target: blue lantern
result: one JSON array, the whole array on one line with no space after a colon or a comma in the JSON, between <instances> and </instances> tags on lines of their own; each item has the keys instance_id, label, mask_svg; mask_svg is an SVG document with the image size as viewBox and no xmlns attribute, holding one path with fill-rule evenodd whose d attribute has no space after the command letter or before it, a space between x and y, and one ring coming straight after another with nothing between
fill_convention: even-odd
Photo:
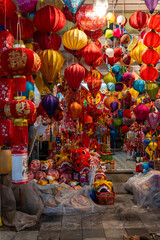
<instances>
[{"instance_id":1,"label":"blue lantern","mask_svg":"<svg viewBox=\"0 0 160 240\"><path fill-rule=\"evenodd\" d=\"M72 14L75 15L79 9L82 5L85 0L63 0L63 1Z\"/></svg>"},{"instance_id":2,"label":"blue lantern","mask_svg":"<svg viewBox=\"0 0 160 240\"><path fill-rule=\"evenodd\" d=\"M116 81L118 82L122 82L123 80L123 74L118 73L118 74L115 75Z\"/></svg>"},{"instance_id":3,"label":"blue lantern","mask_svg":"<svg viewBox=\"0 0 160 240\"><path fill-rule=\"evenodd\" d=\"M145 90L145 81L141 79L134 81L133 84L133 88L139 92L139 93L143 93Z\"/></svg>"},{"instance_id":4,"label":"blue lantern","mask_svg":"<svg viewBox=\"0 0 160 240\"><path fill-rule=\"evenodd\" d=\"M111 82L109 83L107 83L107 89L110 91L115 91L115 84Z\"/></svg>"},{"instance_id":5,"label":"blue lantern","mask_svg":"<svg viewBox=\"0 0 160 240\"><path fill-rule=\"evenodd\" d=\"M119 109L118 112L118 116L119 118L123 118L123 111Z\"/></svg>"},{"instance_id":6,"label":"blue lantern","mask_svg":"<svg viewBox=\"0 0 160 240\"><path fill-rule=\"evenodd\" d=\"M120 66L119 65L115 65L112 67L112 71L114 74L118 74L120 71Z\"/></svg>"},{"instance_id":7,"label":"blue lantern","mask_svg":"<svg viewBox=\"0 0 160 240\"><path fill-rule=\"evenodd\" d=\"M27 81L26 82L26 87L25 92L22 92L22 96L26 96L27 99L32 100L34 96L34 86L31 82Z\"/></svg>"}]
</instances>

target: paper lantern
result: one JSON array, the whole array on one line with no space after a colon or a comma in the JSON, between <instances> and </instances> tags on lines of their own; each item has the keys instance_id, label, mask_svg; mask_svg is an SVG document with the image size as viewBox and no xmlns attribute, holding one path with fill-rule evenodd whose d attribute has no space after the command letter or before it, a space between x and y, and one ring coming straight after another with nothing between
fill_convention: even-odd
<instances>
[{"instance_id":1,"label":"paper lantern","mask_svg":"<svg viewBox=\"0 0 160 240\"><path fill-rule=\"evenodd\" d=\"M155 151L157 147L158 146L156 142L150 142L148 146L149 146L149 148L153 151Z\"/></svg>"},{"instance_id":2,"label":"paper lantern","mask_svg":"<svg viewBox=\"0 0 160 240\"><path fill-rule=\"evenodd\" d=\"M14 16L17 11L16 5L15 5L13 1L9 0L1 0L0 9L0 17L1 23L3 26L4 22L5 17L4 19L5 15L7 17L5 18L10 18Z\"/></svg>"},{"instance_id":3,"label":"paper lantern","mask_svg":"<svg viewBox=\"0 0 160 240\"><path fill-rule=\"evenodd\" d=\"M122 125L122 119L120 118L114 118L114 121L113 122L114 126L118 126L117 127Z\"/></svg>"},{"instance_id":4,"label":"paper lantern","mask_svg":"<svg viewBox=\"0 0 160 240\"><path fill-rule=\"evenodd\" d=\"M129 127L127 126L122 126L121 129L122 134L126 134L129 130Z\"/></svg>"},{"instance_id":5,"label":"paper lantern","mask_svg":"<svg viewBox=\"0 0 160 240\"><path fill-rule=\"evenodd\" d=\"M120 60L120 63L125 66L130 66L128 65L132 64L133 60L129 54L125 54Z\"/></svg>"},{"instance_id":6,"label":"paper lantern","mask_svg":"<svg viewBox=\"0 0 160 240\"><path fill-rule=\"evenodd\" d=\"M108 28L105 32L105 39L109 39L109 38L113 37L113 30L109 29Z\"/></svg>"},{"instance_id":7,"label":"paper lantern","mask_svg":"<svg viewBox=\"0 0 160 240\"><path fill-rule=\"evenodd\" d=\"M110 107L113 112L117 110L119 105L117 101L114 101L110 103Z\"/></svg>"},{"instance_id":8,"label":"paper lantern","mask_svg":"<svg viewBox=\"0 0 160 240\"><path fill-rule=\"evenodd\" d=\"M115 86L115 90L118 92L122 91L124 86L122 83L116 83Z\"/></svg>"},{"instance_id":9,"label":"paper lantern","mask_svg":"<svg viewBox=\"0 0 160 240\"><path fill-rule=\"evenodd\" d=\"M151 31L147 33L146 34L143 39L143 43L148 47L156 48L157 47L160 45L160 36L158 35L159 34L153 31Z\"/></svg>"},{"instance_id":10,"label":"paper lantern","mask_svg":"<svg viewBox=\"0 0 160 240\"><path fill-rule=\"evenodd\" d=\"M0 176L1 174L5 174L5 175L10 173L12 169L12 153L10 149L6 147L2 147L0 151Z\"/></svg>"},{"instance_id":11,"label":"paper lantern","mask_svg":"<svg viewBox=\"0 0 160 240\"><path fill-rule=\"evenodd\" d=\"M25 97L15 97L14 100L11 101L6 103L4 106L4 112L6 116L6 117L13 118L17 119L20 118L26 119L32 116L36 111L36 107L34 103L30 101L25 99Z\"/></svg>"},{"instance_id":12,"label":"paper lantern","mask_svg":"<svg viewBox=\"0 0 160 240\"><path fill-rule=\"evenodd\" d=\"M110 134L113 140L116 141L117 138L119 133L117 130L113 129L110 131Z\"/></svg>"},{"instance_id":13,"label":"paper lantern","mask_svg":"<svg viewBox=\"0 0 160 240\"><path fill-rule=\"evenodd\" d=\"M59 104L59 99L51 94L49 94L45 96L42 100L42 105L47 114L50 119L52 118Z\"/></svg>"},{"instance_id":14,"label":"paper lantern","mask_svg":"<svg viewBox=\"0 0 160 240\"><path fill-rule=\"evenodd\" d=\"M145 0L145 3L148 9L151 14L153 13L158 3L158 0Z\"/></svg>"},{"instance_id":15,"label":"paper lantern","mask_svg":"<svg viewBox=\"0 0 160 240\"><path fill-rule=\"evenodd\" d=\"M137 122L138 121L144 121L148 115L150 111L146 106L144 103L142 103L140 104L133 109L134 114L135 114Z\"/></svg>"},{"instance_id":16,"label":"paper lantern","mask_svg":"<svg viewBox=\"0 0 160 240\"><path fill-rule=\"evenodd\" d=\"M137 46L130 52L131 59L132 57L140 66L143 62L142 61L142 56L143 52L148 48L141 42L138 42Z\"/></svg>"},{"instance_id":17,"label":"paper lantern","mask_svg":"<svg viewBox=\"0 0 160 240\"><path fill-rule=\"evenodd\" d=\"M130 44L132 40L132 39L131 35L127 34L123 34L120 40L121 42L121 44L126 45Z\"/></svg>"},{"instance_id":18,"label":"paper lantern","mask_svg":"<svg viewBox=\"0 0 160 240\"><path fill-rule=\"evenodd\" d=\"M156 99L154 103L156 108L157 108L160 113L160 99Z\"/></svg>"},{"instance_id":19,"label":"paper lantern","mask_svg":"<svg viewBox=\"0 0 160 240\"><path fill-rule=\"evenodd\" d=\"M50 5L48 5L38 10L34 16L33 23L38 31L45 33L52 32L56 32L61 30L65 25L65 17L62 11L61 11L57 8L54 7Z\"/></svg>"},{"instance_id":20,"label":"paper lantern","mask_svg":"<svg viewBox=\"0 0 160 240\"><path fill-rule=\"evenodd\" d=\"M84 79L85 75L85 71L84 67L80 65L77 63L75 64L74 64L66 68L64 73L68 84L72 89L73 90L78 90L83 79Z\"/></svg>"},{"instance_id":21,"label":"paper lantern","mask_svg":"<svg viewBox=\"0 0 160 240\"><path fill-rule=\"evenodd\" d=\"M85 0L75 0L77 1L73 0L63 0L63 1L72 14L75 15L76 14L78 10L82 5Z\"/></svg>"},{"instance_id":22,"label":"paper lantern","mask_svg":"<svg viewBox=\"0 0 160 240\"><path fill-rule=\"evenodd\" d=\"M147 121L148 121L152 130L156 130L155 129L160 119L160 117L159 113L154 112L150 112L147 117Z\"/></svg>"},{"instance_id":23,"label":"paper lantern","mask_svg":"<svg viewBox=\"0 0 160 240\"><path fill-rule=\"evenodd\" d=\"M111 96L113 95L109 96L104 99L104 103L105 107L106 107L111 110L112 110L110 104L115 101L115 102L119 102L117 97L115 96Z\"/></svg>"},{"instance_id":24,"label":"paper lantern","mask_svg":"<svg viewBox=\"0 0 160 240\"><path fill-rule=\"evenodd\" d=\"M142 56L142 60L145 64L156 65L158 63L160 56L158 52L159 51L157 51L153 49L148 49L144 52L143 52Z\"/></svg>"},{"instance_id":25,"label":"paper lantern","mask_svg":"<svg viewBox=\"0 0 160 240\"><path fill-rule=\"evenodd\" d=\"M72 14L68 8L66 5L63 11L64 15L65 15L66 19L67 20L71 22L76 23L76 19L75 15L72 15Z\"/></svg>"},{"instance_id":26,"label":"paper lantern","mask_svg":"<svg viewBox=\"0 0 160 240\"><path fill-rule=\"evenodd\" d=\"M0 58L1 60L2 71L8 76L19 75L31 75L37 72L39 69L41 65L41 61L39 57L36 53L31 50L24 47L23 48L21 44L20 47L8 49L3 52L2 53Z\"/></svg>"},{"instance_id":27,"label":"paper lantern","mask_svg":"<svg viewBox=\"0 0 160 240\"><path fill-rule=\"evenodd\" d=\"M0 78L0 109L3 109L5 104L12 99L13 94L12 89L12 79L4 78Z\"/></svg>"},{"instance_id":28,"label":"paper lantern","mask_svg":"<svg viewBox=\"0 0 160 240\"><path fill-rule=\"evenodd\" d=\"M33 83L32 83L28 81L26 81L26 85L25 90L26 91L22 92L22 96L24 96L29 100L33 100L34 96L34 87Z\"/></svg>"},{"instance_id":29,"label":"paper lantern","mask_svg":"<svg viewBox=\"0 0 160 240\"><path fill-rule=\"evenodd\" d=\"M96 41L98 39L103 36L103 30L101 29L99 29L95 31L94 32L86 30L84 31L89 38L91 38L91 39Z\"/></svg>"},{"instance_id":30,"label":"paper lantern","mask_svg":"<svg viewBox=\"0 0 160 240\"><path fill-rule=\"evenodd\" d=\"M123 75L119 73L115 75L115 78L117 82L122 82L123 80Z\"/></svg>"},{"instance_id":31,"label":"paper lantern","mask_svg":"<svg viewBox=\"0 0 160 240\"><path fill-rule=\"evenodd\" d=\"M110 12L109 11L106 15L106 18L109 23L114 23L116 18L115 17L114 13Z\"/></svg>"},{"instance_id":32,"label":"paper lantern","mask_svg":"<svg viewBox=\"0 0 160 240\"><path fill-rule=\"evenodd\" d=\"M98 118L103 114L102 110L98 109L96 105L88 103L87 106L87 114L91 116L93 119L94 120L96 120L96 122Z\"/></svg>"},{"instance_id":33,"label":"paper lantern","mask_svg":"<svg viewBox=\"0 0 160 240\"><path fill-rule=\"evenodd\" d=\"M85 79L87 83L87 85L89 89L89 90L94 98L95 98L99 91L101 87L102 81L95 76L92 76L90 77L86 79Z\"/></svg>"},{"instance_id":34,"label":"paper lantern","mask_svg":"<svg viewBox=\"0 0 160 240\"><path fill-rule=\"evenodd\" d=\"M119 73L120 71L120 66L118 65L114 65L112 68L112 72L115 74Z\"/></svg>"},{"instance_id":35,"label":"paper lantern","mask_svg":"<svg viewBox=\"0 0 160 240\"><path fill-rule=\"evenodd\" d=\"M133 88L140 93L143 93L145 90L145 81L141 79L134 81L133 84Z\"/></svg>"},{"instance_id":36,"label":"paper lantern","mask_svg":"<svg viewBox=\"0 0 160 240\"><path fill-rule=\"evenodd\" d=\"M39 56L41 60L41 66L40 70L43 75L44 79L49 83L55 84L57 80L57 77L58 73L61 69L63 65L64 61L64 59L62 53L58 51L55 51L51 49L48 50L40 51Z\"/></svg>"},{"instance_id":37,"label":"paper lantern","mask_svg":"<svg viewBox=\"0 0 160 240\"><path fill-rule=\"evenodd\" d=\"M12 91L15 93L20 92L24 92L26 87L26 77L24 76L13 76L12 87Z\"/></svg>"},{"instance_id":38,"label":"paper lantern","mask_svg":"<svg viewBox=\"0 0 160 240\"><path fill-rule=\"evenodd\" d=\"M17 38L18 35L18 38L22 40L26 40L32 37L34 32L34 27L31 21L32 20L30 20L26 18L21 17L19 18L16 16L13 17L8 19L6 23L6 26L9 31L13 34L14 38ZM19 23L19 26L16 25Z\"/></svg>"},{"instance_id":39,"label":"paper lantern","mask_svg":"<svg viewBox=\"0 0 160 240\"><path fill-rule=\"evenodd\" d=\"M126 21L126 19L123 15L119 15L117 18L117 20L116 20L119 25L124 25Z\"/></svg>"},{"instance_id":40,"label":"paper lantern","mask_svg":"<svg viewBox=\"0 0 160 240\"><path fill-rule=\"evenodd\" d=\"M110 91L115 91L115 84L113 83L107 83L107 89Z\"/></svg>"},{"instance_id":41,"label":"paper lantern","mask_svg":"<svg viewBox=\"0 0 160 240\"><path fill-rule=\"evenodd\" d=\"M160 14L158 13L156 14L151 16L148 23L148 27L151 29L153 29L157 31L158 32L160 32Z\"/></svg>"},{"instance_id":42,"label":"paper lantern","mask_svg":"<svg viewBox=\"0 0 160 240\"><path fill-rule=\"evenodd\" d=\"M140 30L146 27L149 19L149 15L146 13L142 11L139 10L135 12L130 16L129 20L129 24L130 24L132 28L134 28L138 30Z\"/></svg>"},{"instance_id":43,"label":"paper lantern","mask_svg":"<svg viewBox=\"0 0 160 240\"><path fill-rule=\"evenodd\" d=\"M1 118L0 119L0 137L1 135L0 142L0 146L6 145L7 146L11 146L11 144L14 134L14 128L13 121L9 119Z\"/></svg>"},{"instance_id":44,"label":"paper lantern","mask_svg":"<svg viewBox=\"0 0 160 240\"><path fill-rule=\"evenodd\" d=\"M82 49L83 48L87 45L87 41L88 41L86 34L82 31L77 29L72 29L74 30L70 30L66 32L65 32L62 38L63 45L67 48L75 51L78 50Z\"/></svg>"},{"instance_id":45,"label":"paper lantern","mask_svg":"<svg viewBox=\"0 0 160 240\"><path fill-rule=\"evenodd\" d=\"M36 9L37 11L44 7L48 5L50 5L59 9L62 11L63 11L64 7L64 5L62 1L60 0L42 0L44 1L38 0L36 7Z\"/></svg>"},{"instance_id":46,"label":"paper lantern","mask_svg":"<svg viewBox=\"0 0 160 240\"><path fill-rule=\"evenodd\" d=\"M101 15L97 14L96 9L92 6L94 5L83 5L78 11L76 15L76 20L79 26L85 30L93 31L97 30L101 28L105 25L106 21L106 15L104 14Z\"/></svg>"},{"instance_id":47,"label":"paper lantern","mask_svg":"<svg viewBox=\"0 0 160 240\"><path fill-rule=\"evenodd\" d=\"M158 70L154 67L149 65L143 65L141 68L140 72L140 76L143 80L148 81L154 81L158 78L159 74Z\"/></svg>"},{"instance_id":48,"label":"paper lantern","mask_svg":"<svg viewBox=\"0 0 160 240\"><path fill-rule=\"evenodd\" d=\"M146 85L146 89L148 94L152 101L154 101L156 98L156 96L159 90L159 85L157 83L151 82L153 83L147 83Z\"/></svg>"},{"instance_id":49,"label":"paper lantern","mask_svg":"<svg viewBox=\"0 0 160 240\"><path fill-rule=\"evenodd\" d=\"M52 50L58 51L61 45L61 38L58 34L54 33L46 33L36 32L37 38L36 38L40 48L43 50L50 49L54 49Z\"/></svg>"},{"instance_id":50,"label":"paper lantern","mask_svg":"<svg viewBox=\"0 0 160 240\"><path fill-rule=\"evenodd\" d=\"M1 31L0 32L0 52L5 51L7 49L12 48L12 47L14 43L14 38L13 36L10 32L3 30Z\"/></svg>"},{"instance_id":51,"label":"paper lantern","mask_svg":"<svg viewBox=\"0 0 160 240\"><path fill-rule=\"evenodd\" d=\"M74 121L78 120L82 111L82 106L77 102L73 102L72 104L71 102L70 109L72 118Z\"/></svg>"},{"instance_id":52,"label":"paper lantern","mask_svg":"<svg viewBox=\"0 0 160 240\"><path fill-rule=\"evenodd\" d=\"M105 51L106 55L110 58L114 57L114 52L113 48L107 48Z\"/></svg>"},{"instance_id":53,"label":"paper lantern","mask_svg":"<svg viewBox=\"0 0 160 240\"><path fill-rule=\"evenodd\" d=\"M113 35L115 37L120 38L122 36L122 32L120 28L116 28L115 30L114 28Z\"/></svg>"},{"instance_id":54,"label":"paper lantern","mask_svg":"<svg viewBox=\"0 0 160 240\"><path fill-rule=\"evenodd\" d=\"M131 113L130 109L127 109L123 111L123 117L130 118L131 118Z\"/></svg>"},{"instance_id":55,"label":"paper lantern","mask_svg":"<svg viewBox=\"0 0 160 240\"><path fill-rule=\"evenodd\" d=\"M39 0L24 0L26 1L22 0L18 0L17 4L21 12L25 13L29 13L34 11L36 7L36 5L38 1Z\"/></svg>"},{"instance_id":56,"label":"paper lantern","mask_svg":"<svg viewBox=\"0 0 160 240\"><path fill-rule=\"evenodd\" d=\"M116 82L115 76L114 78L113 76L110 72L106 74L103 78L103 79L106 84L111 82L115 84Z\"/></svg>"},{"instance_id":57,"label":"paper lantern","mask_svg":"<svg viewBox=\"0 0 160 240\"><path fill-rule=\"evenodd\" d=\"M130 88L129 91L132 97L134 97L135 101L136 100L139 94L140 93L133 88Z\"/></svg>"},{"instance_id":58,"label":"paper lantern","mask_svg":"<svg viewBox=\"0 0 160 240\"><path fill-rule=\"evenodd\" d=\"M84 57L86 64L92 67L97 67L101 65L103 61L102 55L103 57L103 55L101 51L96 45L94 42L90 42L83 50L82 52L82 56Z\"/></svg>"}]
</instances>

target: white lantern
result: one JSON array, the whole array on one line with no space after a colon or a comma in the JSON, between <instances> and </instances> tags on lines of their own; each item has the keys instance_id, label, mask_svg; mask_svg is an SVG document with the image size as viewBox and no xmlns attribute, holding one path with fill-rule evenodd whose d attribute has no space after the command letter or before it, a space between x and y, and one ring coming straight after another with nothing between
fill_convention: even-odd
<instances>
[{"instance_id":1,"label":"white lantern","mask_svg":"<svg viewBox=\"0 0 160 240\"><path fill-rule=\"evenodd\" d=\"M94 9L95 13L96 11L97 16L99 16L100 17L105 15L107 11L108 7L108 0L94 0L94 5L93 3Z\"/></svg>"},{"instance_id":2,"label":"white lantern","mask_svg":"<svg viewBox=\"0 0 160 240\"><path fill-rule=\"evenodd\" d=\"M125 24L126 19L123 15L119 15L117 18L117 22L120 26L121 25Z\"/></svg>"},{"instance_id":3,"label":"white lantern","mask_svg":"<svg viewBox=\"0 0 160 240\"><path fill-rule=\"evenodd\" d=\"M107 56L111 58L114 57L114 50L111 48L107 48L105 52Z\"/></svg>"}]
</instances>

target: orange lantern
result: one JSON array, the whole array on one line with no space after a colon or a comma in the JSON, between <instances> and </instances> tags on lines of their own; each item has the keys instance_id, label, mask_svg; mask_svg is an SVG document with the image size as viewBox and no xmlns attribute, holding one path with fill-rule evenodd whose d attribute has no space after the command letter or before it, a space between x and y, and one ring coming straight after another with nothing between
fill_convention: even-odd
<instances>
[{"instance_id":1,"label":"orange lantern","mask_svg":"<svg viewBox=\"0 0 160 240\"><path fill-rule=\"evenodd\" d=\"M142 60L145 64L149 64L156 65L158 63L160 56L158 52L159 51L157 51L153 49L148 49L144 52L143 52L142 56Z\"/></svg>"},{"instance_id":2,"label":"orange lantern","mask_svg":"<svg viewBox=\"0 0 160 240\"><path fill-rule=\"evenodd\" d=\"M160 45L160 37L156 32L152 30L152 31L149 32L145 34L144 38L143 39L143 43L148 47L156 48L157 47Z\"/></svg>"},{"instance_id":3,"label":"orange lantern","mask_svg":"<svg viewBox=\"0 0 160 240\"><path fill-rule=\"evenodd\" d=\"M138 30L140 30L146 27L148 22L149 16L150 15L142 11L139 10L135 12L130 16L129 20L129 24L130 24L132 28L134 28Z\"/></svg>"},{"instance_id":4,"label":"orange lantern","mask_svg":"<svg viewBox=\"0 0 160 240\"><path fill-rule=\"evenodd\" d=\"M149 20L148 27L151 29L153 29L157 31L158 32L160 32L160 14L158 13L156 14L151 16Z\"/></svg>"},{"instance_id":5,"label":"orange lantern","mask_svg":"<svg viewBox=\"0 0 160 240\"><path fill-rule=\"evenodd\" d=\"M158 78L159 74L158 70L154 67L149 65L142 65L140 71L140 76L143 80L148 81L154 81Z\"/></svg>"},{"instance_id":6,"label":"orange lantern","mask_svg":"<svg viewBox=\"0 0 160 240\"><path fill-rule=\"evenodd\" d=\"M111 106L109 105L113 102L118 102L119 104L118 98L115 96L111 95L111 96L105 98L104 103L105 107L106 107L111 110L112 110Z\"/></svg>"},{"instance_id":7,"label":"orange lantern","mask_svg":"<svg viewBox=\"0 0 160 240\"><path fill-rule=\"evenodd\" d=\"M70 109L72 118L74 121L78 120L81 114L82 110L82 106L77 102L73 102L72 104L71 102Z\"/></svg>"}]
</instances>

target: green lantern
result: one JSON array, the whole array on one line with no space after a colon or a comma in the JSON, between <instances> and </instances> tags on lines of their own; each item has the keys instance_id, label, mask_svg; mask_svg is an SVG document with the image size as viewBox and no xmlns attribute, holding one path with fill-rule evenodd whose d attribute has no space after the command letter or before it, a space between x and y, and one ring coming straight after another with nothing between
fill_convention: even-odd
<instances>
[{"instance_id":1,"label":"green lantern","mask_svg":"<svg viewBox=\"0 0 160 240\"><path fill-rule=\"evenodd\" d=\"M155 100L156 98L156 96L159 90L159 85L156 83L146 83L146 87L148 95L150 96L151 100Z\"/></svg>"},{"instance_id":2,"label":"green lantern","mask_svg":"<svg viewBox=\"0 0 160 240\"><path fill-rule=\"evenodd\" d=\"M113 124L115 125L113 126L121 126L122 124L122 119L120 118L114 118Z\"/></svg>"}]
</instances>

